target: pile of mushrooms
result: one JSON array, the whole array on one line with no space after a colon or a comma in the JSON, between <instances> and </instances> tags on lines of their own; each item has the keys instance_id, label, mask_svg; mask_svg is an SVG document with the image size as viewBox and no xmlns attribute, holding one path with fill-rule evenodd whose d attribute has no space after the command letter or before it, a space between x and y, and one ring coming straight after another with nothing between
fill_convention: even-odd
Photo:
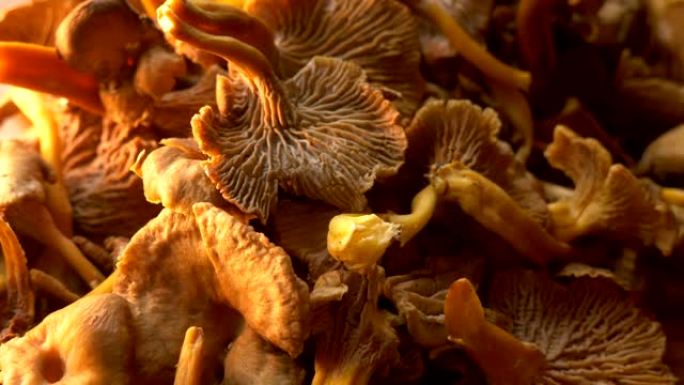
<instances>
[{"instance_id":1,"label":"pile of mushrooms","mask_svg":"<svg viewBox=\"0 0 684 385\"><path fill-rule=\"evenodd\" d=\"M684 2L677 0L515 0L16 0L0 9L0 107L0 384L302 385L431 384L677 384L684 375L684 283L684 87Z\"/></svg>"}]
</instances>

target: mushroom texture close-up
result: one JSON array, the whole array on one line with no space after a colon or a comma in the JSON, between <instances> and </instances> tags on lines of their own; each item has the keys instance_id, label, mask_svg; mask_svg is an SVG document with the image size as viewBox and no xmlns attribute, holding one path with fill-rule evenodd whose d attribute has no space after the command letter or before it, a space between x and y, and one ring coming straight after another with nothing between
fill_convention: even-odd
<instances>
[{"instance_id":1,"label":"mushroom texture close-up","mask_svg":"<svg viewBox=\"0 0 684 385\"><path fill-rule=\"evenodd\" d=\"M371 385L675 385L684 383L684 154L680 144L684 131L684 0L0 0L0 385Z\"/></svg>"}]
</instances>

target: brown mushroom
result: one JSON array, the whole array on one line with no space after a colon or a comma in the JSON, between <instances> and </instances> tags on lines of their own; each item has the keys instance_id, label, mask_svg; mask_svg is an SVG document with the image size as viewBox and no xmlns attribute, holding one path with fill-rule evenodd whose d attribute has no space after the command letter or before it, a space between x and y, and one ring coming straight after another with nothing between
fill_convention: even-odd
<instances>
[{"instance_id":1,"label":"brown mushroom","mask_svg":"<svg viewBox=\"0 0 684 385\"><path fill-rule=\"evenodd\" d=\"M24 251L16 236L4 218L0 214L0 243L4 264L4 274L6 282L6 314L9 318L6 323L3 318L3 329L0 335L0 340L5 341L17 335L21 335L33 322L35 310L35 296L30 284L30 276Z\"/></svg>"},{"instance_id":2,"label":"brown mushroom","mask_svg":"<svg viewBox=\"0 0 684 385\"><path fill-rule=\"evenodd\" d=\"M116 295L89 296L49 315L37 326L21 337L9 341L0 346L0 362L2 383L8 385L37 384L103 385L107 384L124 385L131 383L132 379L130 369L133 359L133 335L130 312L126 301Z\"/></svg>"},{"instance_id":3,"label":"brown mushroom","mask_svg":"<svg viewBox=\"0 0 684 385\"><path fill-rule=\"evenodd\" d=\"M5 170L0 177L0 209L4 214L6 219L18 232L26 234L57 251L92 288L104 279L102 275L83 255L73 242L62 233L56 226L51 214L44 205L45 195L44 184L54 180L51 170L41 158L37 151L31 149L31 144L16 140L2 140L0 144L0 169Z\"/></svg>"},{"instance_id":4,"label":"brown mushroom","mask_svg":"<svg viewBox=\"0 0 684 385\"><path fill-rule=\"evenodd\" d=\"M567 286L560 285L541 275L528 271L515 271L498 274L494 277L489 296L492 307L513 319L511 333L526 342L535 344L546 357L546 366L538 383L551 384L584 384L590 382L598 383L607 381L646 384L674 384L676 380L662 360L665 349L665 337L659 324L637 309L622 289L610 280L599 278L585 278L573 279Z\"/></svg>"},{"instance_id":5,"label":"brown mushroom","mask_svg":"<svg viewBox=\"0 0 684 385\"><path fill-rule=\"evenodd\" d=\"M656 245L665 256L671 252L676 238L676 227L671 213L665 204L656 197L648 186L637 179L631 172L621 165L613 165L610 154L594 139L580 137L564 126L557 126L554 133L554 140L545 152L545 156L552 166L561 170L572 179L575 185L575 192L571 198L559 200L548 205L553 219L553 229L555 236L564 241L570 241L581 235L600 233L619 240L638 241L646 245Z\"/></svg>"},{"instance_id":6,"label":"brown mushroom","mask_svg":"<svg viewBox=\"0 0 684 385\"><path fill-rule=\"evenodd\" d=\"M282 83L278 80L267 59L257 50L229 37L216 37L196 29L173 11L173 3L158 8L160 25L169 34L230 61L229 77L219 77L217 89L218 111L205 107L192 119L193 133L203 153L207 154L206 171L226 199L247 213L256 215L265 223L276 200L279 188L355 211L363 209L367 203L363 193L371 187L375 178L396 172L403 159L403 153L406 143L402 128L395 123L398 114L379 92L369 85L361 68L352 63L330 58L316 57L292 78Z\"/></svg>"}]
</instances>

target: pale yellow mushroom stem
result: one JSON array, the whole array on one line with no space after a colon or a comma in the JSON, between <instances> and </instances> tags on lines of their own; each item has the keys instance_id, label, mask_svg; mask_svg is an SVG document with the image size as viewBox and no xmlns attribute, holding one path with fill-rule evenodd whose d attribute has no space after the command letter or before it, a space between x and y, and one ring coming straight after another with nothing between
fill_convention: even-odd
<instances>
[{"instance_id":1,"label":"pale yellow mushroom stem","mask_svg":"<svg viewBox=\"0 0 684 385\"><path fill-rule=\"evenodd\" d=\"M433 183L438 194L445 199L453 200L459 203L464 212L471 216L488 229L496 233L509 242L515 249L535 263L545 264L550 258L567 255L570 251L570 247L554 238L518 205L506 192L493 182L476 172L453 164L438 168L433 177Z\"/></svg>"},{"instance_id":2,"label":"pale yellow mushroom stem","mask_svg":"<svg viewBox=\"0 0 684 385\"><path fill-rule=\"evenodd\" d=\"M670 204L684 207L684 190L682 189L669 187L665 187L660 190L660 196L662 200Z\"/></svg>"},{"instance_id":3,"label":"pale yellow mushroom stem","mask_svg":"<svg viewBox=\"0 0 684 385\"><path fill-rule=\"evenodd\" d=\"M193 326L187 329L178 362L174 381L174 385L202 385L202 375L204 356L204 338L203 329L199 327Z\"/></svg>"},{"instance_id":4,"label":"pale yellow mushroom stem","mask_svg":"<svg viewBox=\"0 0 684 385\"><path fill-rule=\"evenodd\" d=\"M41 157L50 165L55 176L55 183L45 185L46 196L45 203L57 226L67 238L72 235L72 209L69 199L67 189L63 181L61 154L61 142L58 125L48 108L44 95L24 88L12 87L9 92L14 103L31 122L36 130L39 138Z\"/></svg>"},{"instance_id":5,"label":"pale yellow mushroom stem","mask_svg":"<svg viewBox=\"0 0 684 385\"><path fill-rule=\"evenodd\" d=\"M454 48L468 61L479 69L487 76L501 83L524 91L528 91L531 83L531 75L527 72L510 66L502 62L492 55L484 48L475 41L449 14L439 2L431 1L419 1L418 6L421 11L438 26Z\"/></svg>"},{"instance_id":6,"label":"pale yellow mushroom stem","mask_svg":"<svg viewBox=\"0 0 684 385\"><path fill-rule=\"evenodd\" d=\"M108 277L101 282L98 286L94 288L89 292L85 295L87 296L112 293L114 286L118 279L119 272L116 268Z\"/></svg>"},{"instance_id":7,"label":"pale yellow mushroom stem","mask_svg":"<svg viewBox=\"0 0 684 385\"><path fill-rule=\"evenodd\" d=\"M57 227L49 211L41 203L27 200L18 204L6 208L6 213L8 221L20 232L30 236L49 247L57 251L90 287L94 287L104 280L104 276L100 272L81 252L71 239L67 238Z\"/></svg>"},{"instance_id":8,"label":"pale yellow mushroom stem","mask_svg":"<svg viewBox=\"0 0 684 385\"><path fill-rule=\"evenodd\" d=\"M519 340L508 332L489 322L485 318L485 313L474 287L467 278L461 278L453 283L449 288L444 305L445 323L450 340L464 347L465 351L482 369L491 385L528 385L534 383L535 378L541 373L546 363L544 355L533 345Z\"/></svg>"},{"instance_id":9,"label":"pale yellow mushroom stem","mask_svg":"<svg viewBox=\"0 0 684 385\"><path fill-rule=\"evenodd\" d=\"M437 203L437 193L432 185L428 185L415 195L412 201L410 214L389 214L382 217L392 223L400 226L400 233L399 237L400 243L403 246L427 225L433 214Z\"/></svg>"},{"instance_id":10,"label":"pale yellow mushroom stem","mask_svg":"<svg viewBox=\"0 0 684 385\"><path fill-rule=\"evenodd\" d=\"M59 58L55 49L32 44L13 42L0 42L0 83L9 84L55 95L67 98L75 104L94 113L102 114L104 110L99 97L99 85L95 78L90 75L78 71L68 66L66 62Z\"/></svg>"},{"instance_id":11,"label":"pale yellow mushroom stem","mask_svg":"<svg viewBox=\"0 0 684 385\"><path fill-rule=\"evenodd\" d=\"M68 304L74 302L81 297L67 288L64 284L54 277L38 269L30 269L30 279L33 287L41 292L63 301Z\"/></svg>"},{"instance_id":12,"label":"pale yellow mushroom stem","mask_svg":"<svg viewBox=\"0 0 684 385\"><path fill-rule=\"evenodd\" d=\"M7 302L13 313L13 315L6 329L2 333L2 338L11 338L16 331L21 332L28 328L33 321L35 308L35 297L30 285L30 281L26 258L23 249L10 225L6 222L4 217L0 214L0 243L5 264L6 286Z\"/></svg>"}]
</instances>

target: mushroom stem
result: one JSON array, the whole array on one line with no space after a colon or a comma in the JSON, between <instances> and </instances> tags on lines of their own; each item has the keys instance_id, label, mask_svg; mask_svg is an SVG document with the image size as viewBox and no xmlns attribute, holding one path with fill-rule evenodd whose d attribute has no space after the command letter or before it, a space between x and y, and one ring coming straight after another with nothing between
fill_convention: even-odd
<instances>
[{"instance_id":1,"label":"mushroom stem","mask_svg":"<svg viewBox=\"0 0 684 385\"><path fill-rule=\"evenodd\" d=\"M156 20L157 16L157 8L165 1L163 0L140 0L141 6L142 4L143 9L149 18L153 20Z\"/></svg>"},{"instance_id":2,"label":"mushroom stem","mask_svg":"<svg viewBox=\"0 0 684 385\"><path fill-rule=\"evenodd\" d=\"M204 338L203 329L199 327L193 326L187 329L178 362L174 381L174 385L198 385L202 384L203 357L204 349Z\"/></svg>"},{"instance_id":3,"label":"mushroom stem","mask_svg":"<svg viewBox=\"0 0 684 385\"><path fill-rule=\"evenodd\" d=\"M467 278L461 278L450 285L444 305L445 323L450 340L464 347L466 352L481 367L491 385L531 385L544 368L546 360L543 354L532 344L522 342L509 333L495 325L486 321L484 310L473 286Z\"/></svg>"},{"instance_id":4,"label":"mushroom stem","mask_svg":"<svg viewBox=\"0 0 684 385\"><path fill-rule=\"evenodd\" d=\"M278 68L279 52L274 43L274 36L270 29L262 22L239 8L213 1L199 0L167 0L166 5L180 18L199 30L212 35L226 36L235 38L259 50L270 62L273 68Z\"/></svg>"},{"instance_id":5,"label":"mushroom stem","mask_svg":"<svg viewBox=\"0 0 684 385\"><path fill-rule=\"evenodd\" d=\"M7 217L9 221L18 231L28 235L50 247L58 251L64 258L85 281L91 287L95 287L105 278L98 270L81 252L76 245L59 230L48 210L41 203L26 200L18 205L8 207L6 210Z\"/></svg>"},{"instance_id":6,"label":"mushroom stem","mask_svg":"<svg viewBox=\"0 0 684 385\"><path fill-rule=\"evenodd\" d=\"M521 55L525 63L533 73L552 70L556 65L555 48L552 33L552 20L551 13L553 8L558 2L558 0L521 0L518 6L516 18L517 33Z\"/></svg>"},{"instance_id":7,"label":"mushroom stem","mask_svg":"<svg viewBox=\"0 0 684 385\"><path fill-rule=\"evenodd\" d=\"M400 226L400 232L399 236L400 244L403 246L427 225L434 212L437 202L437 193L432 185L428 185L415 195L412 201L410 214L401 215L395 214L390 214L383 216L387 221Z\"/></svg>"},{"instance_id":8,"label":"mushroom stem","mask_svg":"<svg viewBox=\"0 0 684 385\"><path fill-rule=\"evenodd\" d=\"M99 86L95 78L90 75L74 70L58 57L55 49L32 44L12 42L0 42L0 82L14 85L67 98L74 103L85 109L98 114L103 114L103 108L99 96Z\"/></svg>"},{"instance_id":9,"label":"mushroom stem","mask_svg":"<svg viewBox=\"0 0 684 385\"><path fill-rule=\"evenodd\" d=\"M12 87L10 91L11 98L15 104L31 122L37 131L39 138L41 157L50 165L55 176L55 183L45 185L46 196L45 203L57 226L67 238L72 235L72 209L67 190L63 180L61 154L61 143L58 126L47 106L44 96L36 92L22 88Z\"/></svg>"},{"instance_id":10,"label":"mushroom stem","mask_svg":"<svg viewBox=\"0 0 684 385\"><path fill-rule=\"evenodd\" d=\"M373 267L386 251L393 239L397 237L399 232L399 226L385 221L375 214L340 214L330 219L327 240L328 252L335 258L341 261L351 270L363 272Z\"/></svg>"},{"instance_id":11,"label":"mushroom stem","mask_svg":"<svg viewBox=\"0 0 684 385\"><path fill-rule=\"evenodd\" d=\"M119 274L119 270L115 269L107 278L85 295L87 296L112 293L115 284L118 280Z\"/></svg>"},{"instance_id":12,"label":"mushroom stem","mask_svg":"<svg viewBox=\"0 0 684 385\"><path fill-rule=\"evenodd\" d=\"M65 286L64 284L54 277L38 269L30 269L30 278L32 286L38 290L53 297L61 300L68 304L74 302L80 298L80 296L74 293Z\"/></svg>"},{"instance_id":13,"label":"mushroom stem","mask_svg":"<svg viewBox=\"0 0 684 385\"><path fill-rule=\"evenodd\" d=\"M523 141L516 154L516 158L523 164L526 162L532 150L534 137L534 123L529 103L524 94L517 89L496 81L490 78L489 84L494 97L501 109L510 120L512 124L517 130Z\"/></svg>"},{"instance_id":14,"label":"mushroom stem","mask_svg":"<svg viewBox=\"0 0 684 385\"><path fill-rule=\"evenodd\" d=\"M481 174L453 163L442 167L435 172L432 182L439 195L445 199L456 201L467 214L473 217L484 226L498 234L506 240L518 251L535 263L544 264L552 257L569 254L570 246L555 239L519 206L504 190Z\"/></svg>"},{"instance_id":15,"label":"mushroom stem","mask_svg":"<svg viewBox=\"0 0 684 385\"><path fill-rule=\"evenodd\" d=\"M682 189L669 187L665 187L660 190L660 198L667 203L679 206L684 206L684 190Z\"/></svg>"},{"instance_id":16,"label":"mushroom stem","mask_svg":"<svg viewBox=\"0 0 684 385\"><path fill-rule=\"evenodd\" d=\"M438 2L430 1L419 1L419 7L422 12L437 25L450 42L463 56L467 60L482 71L486 76L510 87L528 91L531 83L531 74L510 66L502 62L488 52L473 39L468 34L443 8Z\"/></svg>"},{"instance_id":17,"label":"mushroom stem","mask_svg":"<svg viewBox=\"0 0 684 385\"><path fill-rule=\"evenodd\" d=\"M5 266L6 284L7 304L13 314L6 328L1 331L0 340L5 340L14 336L22 333L33 323L35 298L30 286L30 281L26 258L23 250L15 234L9 224L5 221L4 217L0 214L0 244L2 251Z\"/></svg>"}]
</instances>

